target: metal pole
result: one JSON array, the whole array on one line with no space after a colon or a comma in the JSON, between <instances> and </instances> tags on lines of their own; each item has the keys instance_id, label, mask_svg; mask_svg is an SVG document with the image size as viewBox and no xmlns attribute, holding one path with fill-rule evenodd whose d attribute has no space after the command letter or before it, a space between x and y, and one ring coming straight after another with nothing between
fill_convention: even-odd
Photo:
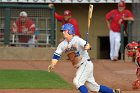
<instances>
[{"instance_id":1,"label":"metal pole","mask_svg":"<svg viewBox=\"0 0 140 93\"><path fill-rule=\"evenodd\" d=\"M124 60L124 24L121 24L121 60Z\"/></svg>"},{"instance_id":2,"label":"metal pole","mask_svg":"<svg viewBox=\"0 0 140 93\"><path fill-rule=\"evenodd\" d=\"M5 25L4 29L5 27L4 34L4 44L7 45L9 44L10 40L10 16L11 12L10 14L10 8L5 8Z\"/></svg>"},{"instance_id":3,"label":"metal pole","mask_svg":"<svg viewBox=\"0 0 140 93\"><path fill-rule=\"evenodd\" d=\"M128 21L128 28L127 26L128 34L128 43L132 42L132 21Z\"/></svg>"}]
</instances>

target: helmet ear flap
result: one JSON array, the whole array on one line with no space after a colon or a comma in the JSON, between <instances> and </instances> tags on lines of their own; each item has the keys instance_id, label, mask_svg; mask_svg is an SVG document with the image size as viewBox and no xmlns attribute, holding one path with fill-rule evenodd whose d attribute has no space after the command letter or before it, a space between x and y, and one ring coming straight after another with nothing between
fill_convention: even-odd
<instances>
[{"instance_id":1,"label":"helmet ear flap","mask_svg":"<svg viewBox=\"0 0 140 93\"><path fill-rule=\"evenodd\" d=\"M70 30L68 30L68 34L71 35Z\"/></svg>"},{"instance_id":2,"label":"helmet ear flap","mask_svg":"<svg viewBox=\"0 0 140 93\"><path fill-rule=\"evenodd\" d=\"M74 31L73 30L69 30L68 33L70 35L74 34Z\"/></svg>"}]
</instances>

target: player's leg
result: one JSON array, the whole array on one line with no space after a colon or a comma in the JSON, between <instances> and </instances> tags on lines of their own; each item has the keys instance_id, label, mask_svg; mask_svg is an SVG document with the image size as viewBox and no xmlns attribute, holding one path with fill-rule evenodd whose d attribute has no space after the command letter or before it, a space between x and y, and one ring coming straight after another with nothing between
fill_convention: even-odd
<instances>
[{"instance_id":1,"label":"player's leg","mask_svg":"<svg viewBox=\"0 0 140 93\"><path fill-rule=\"evenodd\" d=\"M112 61L114 58L114 48L115 42L114 33L111 29L109 32L110 47L110 57Z\"/></svg>"},{"instance_id":2,"label":"player's leg","mask_svg":"<svg viewBox=\"0 0 140 93\"><path fill-rule=\"evenodd\" d=\"M121 93L120 89L113 89L103 85L99 85L95 83L97 82L86 82L86 85L89 90L93 92L95 91L99 93Z\"/></svg>"},{"instance_id":3,"label":"player's leg","mask_svg":"<svg viewBox=\"0 0 140 93\"><path fill-rule=\"evenodd\" d=\"M121 42L121 37L120 33L115 33L115 45L114 56L117 61L119 54L119 53Z\"/></svg>"},{"instance_id":4,"label":"player's leg","mask_svg":"<svg viewBox=\"0 0 140 93\"><path fill-rule=\"evenodd\" d=\"M98 85L95 81L93 74L93 70L92 70L89 77L88 78L85 84L86 84L87 88L91 91L94 91L104 93L113 93L113 89L107 87L102 85Z\"/></svg>"},{"instance_id":5,"label":"player's leg","mask_svg":"<svg viewBox=\"0 0 140 93\"><path fill-rule=\"evenodd\" d=\"M29 45L27 46L31 47L35 47L35 39L31 38L32 39L29 39L28 43Z\"/></svg>"},{"instance_id":6,"label":"player's leg","mask_svg":"<svg viewBox=\"0 0 140 93\"><path fill-rule=\"evenodd\" d=\"M90 73L90 74L85 84L90 91L95 91L101 93L120 93L120 90L118 89L113 90L113 89L106 86L100 85L98 85L95 81L93 74L93 70L92 69ZM92 66L93 63L88 62L91 64L91 68L93 69L93 64Z\"/></svg>"},{"instance_id":7,"label":"player's leg","mask_svg":"<svg viewBox=\"0 0 140 93\"><path fill-rule=\"evenodd\" d=\"M91 71L89 61L88 63L87 59L84 59L83 57L82 62L84 62L77 70L76 75L73 80L73 82L77 89L82 93L88 93L88 89L86 88L85 83Z\"/></svg>"}]
</instances>

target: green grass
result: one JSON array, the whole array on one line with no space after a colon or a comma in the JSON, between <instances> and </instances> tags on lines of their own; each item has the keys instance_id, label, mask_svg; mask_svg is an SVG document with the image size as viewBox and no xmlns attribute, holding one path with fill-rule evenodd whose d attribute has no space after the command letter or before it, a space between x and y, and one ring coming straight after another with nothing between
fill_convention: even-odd
<instances>
[{"instance_id":1,"label":"green grass","mask_svg":"<svg viewBox=\"0 0 140 93\"><path fill-rule=\"evenodd\" d=\"M26 89L33 88L38 88L42 89L40 88L56 89L70 89L73 87L65 81L57 74L53 72L49 73L47 71L35 70L0 70L0 89L15 89L28 88Z\"/></svg>"}]
</instances>

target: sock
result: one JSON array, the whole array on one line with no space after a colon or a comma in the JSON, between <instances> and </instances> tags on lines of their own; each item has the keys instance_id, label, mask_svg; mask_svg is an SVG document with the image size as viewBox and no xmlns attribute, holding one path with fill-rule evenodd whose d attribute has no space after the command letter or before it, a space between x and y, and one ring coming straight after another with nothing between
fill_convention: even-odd
<instances>
[{"instance_id":1,"label":"sock","mask_svg":"<svg viewBox=\"0 0 140 93\"><path fill-rule=\"evenodd\" d=\"M83 85L78 88L79 89L81 93L88 93L88 89Z\"/></svg>"},{"instance_id":2,"label":"sock","mask_svg":"<svg viewBox=\"0 0 140 93\"><path fill-rule=\"evenodd\" d=\"M113 89L110 88L106 86L100 85L100 87L99 92L104 93L113 93Z\"/></svg>"}]
</instances>

